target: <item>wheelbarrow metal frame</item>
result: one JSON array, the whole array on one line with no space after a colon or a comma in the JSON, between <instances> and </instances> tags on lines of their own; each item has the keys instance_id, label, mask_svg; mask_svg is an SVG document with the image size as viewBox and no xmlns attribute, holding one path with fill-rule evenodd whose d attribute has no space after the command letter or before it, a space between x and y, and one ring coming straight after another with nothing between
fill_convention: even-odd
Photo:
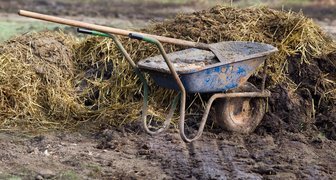
<instances>
[{"instance_id":1,"label":"wheelbarrow metal frame","mask_svg":"<svg viewBox=\"0 0 336 180\"><path fill-rule=\"evenodd\" d=\"M156 39L148 37L138 34L134 34L130 33L129 37L134 39L143 40L149 43L156 45L160 52L170 71L173 78L178 86L180 93L175 97L171 106L168 114L164 122L162 127L155 131L151 131L147 121L148 103L148 85L147 81L138 66L134 62L123 46L122 44L116 36L112 34L103 33L84 29L78 29L78 32L111 38L115 43L118 48L123 55L131 66L133 67L135 72L143 84L144 90L143 96L144 96L141 119L143 123L143 126L146 132L152 135L155 135L160 133L167 129L169 126L175 110L177 105L178 100L180 99L180 117L178 125L179 127L179 133L183 141L187 142L191 142L197 140L201 136L205 126L211 107L213 103L216 99L229 98L235 98L239 97L242 98L246 97L255 98L265 98L270 97L271 93L267 90L265 90L267 60L265 60L263 70L263 75L261 88L261 92L248 92L226 93L216 93L212 95L208 101L204 112L197 132L195 136L191 138L187 137L185 133L185 119L186 97L187 93L183 84L179 76L170 60L168 59L167 54L164 49L161 43Z\"/></svg>"},{"instance_id":2,"label":"wheelbarrow metal frame","mask_svg":"<svg viewBox=\"0 0 336 180\"><path fill-rule=\"evenodd\" d=\"M191 142L197 140L201 136L205 126L209 113L211 107L214 101L219 98L224 98L245 97L249 97L253 98L258 97L265 98L270 97L270 92L265 89L266 73L266 69L267 63L264 64L263 72L262 87L261 86L262 92L251 92L229 93L216 93L211 96L207 103L205 110L203 114L202 119L197 132L195 136L191 138L188 138L185 133L185 127L184 129L185 119L186 96L186 90L173 65L168 58L166 53L161 43L157 40L153 38L148 38L147 36L146 41L156 45L159 49L160 52L168 66L171 73L179 88L181 95L180 106L180 110L179 129L179 133L183 141L187 142ZM147 126L147 122L145 118L143 118L143 123L145 128L148 133L153 134L161 133L163 129L166 128L165 126L157 131L157 133L149 130ZM130 34L130 38L141 39L141 37L132 37L135 35ZM167 125L168 121L163 124ZM142 37L142 38L146 38L146 37Z\"/></svg>"}]
</instances>

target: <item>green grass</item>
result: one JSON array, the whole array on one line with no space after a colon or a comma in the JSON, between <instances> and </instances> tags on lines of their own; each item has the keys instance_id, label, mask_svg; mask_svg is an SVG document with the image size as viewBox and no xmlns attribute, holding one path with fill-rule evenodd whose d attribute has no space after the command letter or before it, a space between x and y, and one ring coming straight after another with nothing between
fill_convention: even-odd
<instances>
[{"instance_id":1,"label":"green grass","mask_svg":"<svg viewBox=\"0 0 336 180\"><path fill-rule=\"evenodd\" d=\"M102 173L102 169L100 165L96 164L87 164L87 166L90 170L89 177L96 178L97 178L101 177Z\"/></svg>"},{"instance_id":2,"label":"green grass","mask_svg":"<svg viewBox=\"0 0 336 180\"><path fill-rule=\"evenodd\" d=\"M1 26L0 35L0 42L2 42L14 36L22 34L29 32L36 31L40 31L45 30L47 29L52 30L56 28L61 28L65 27L58 24L56 24L48 23L36 21L18 22L20 21L0 21L0 28Z\"/></svg>"},{"instance_id":3,"label":"green grass","mask_svg":"<svg viewBox=\"0 0 336 180\"><path fill-rule=\"evenodd\" d=\"M57 179L61 179L74 180L78 180L80 179L77 173L73 171L69 170L65 172L60 174L57 178Z\"/></svg>"},{"instance_id":4,"label":"green grass","mask_svg":"<svg viewBox=\"0 0 336 180\"><path fill-rule=\"evenodd\" d=\"M10 175L6 174L8 175L4 174L0 174L0 179L11 180L22 180L22 178L14 175Z\"/></svg>"}]
</instances>

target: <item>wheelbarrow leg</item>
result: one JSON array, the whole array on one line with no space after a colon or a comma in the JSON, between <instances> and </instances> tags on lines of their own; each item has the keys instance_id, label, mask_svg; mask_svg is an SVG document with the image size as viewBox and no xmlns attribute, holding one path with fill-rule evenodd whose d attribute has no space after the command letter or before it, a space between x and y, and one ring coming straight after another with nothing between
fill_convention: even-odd
<instances>
[{"instance_id":1,"label":"wheelbarrow leg","mask_svg":"<svg viewBox=\"0 0 336 180\"><path fill-rule=\"evenodd\" d=\"M267 76L266 72L267 68L267 59L266 59L263 66L263 74L262 81L261 90L263 93L265 89L265 85Z\"/></svg>"},{"instance_id":2,"label":"wheelbarrow leg","mask_svg":"<svg viewBox=\"0 0 336 180\"><path fill-rule=\"evenodd\" d=\"M144 99L142 108L142 112L141 119L143 123L144 128L146 132L152 135L158 134L168 128L172 118L177 105L177 100L178 102L179 94L178 96L174 98L173 103L171 107L168 115L163 124L163 127L155 131L150 130L150 126L148 126L147 122L148 102L148 84L144 76L141 72L137 65L136 65L119 40L115 35L86 29L78 28L77 29L78 32L93 35L111 38L114 42L120 51L126 59L128 62L133 68L135 72L143 84L144 94L143 92Z\"/></svg>"},{"instance_id":3,"label":"wheelbarrow leg","mask_svg":"<svg viewBox=\"0 0 336 180\"><path fill-rule=\"evenodd\" d=\"M166 53L162 45L159 41L155 39L151 39L152 43L156 45L159 49L165 61L169 68L171 73L179 88L181 94L180 105L180 111L179 128L179 132L181 137L183 141L187 142L191 142L198 139L201 135L203 131L206 121L207 118L202 118L201 124L200 125L196 136L192 138L188 138L185 134L185 130L184 126L185 122L185 117L186 97L186 91L183 84L178 75L174 67L168 58ZM207 109L208 112L203 115L203 117L208 114L211 106L211 104Z\"/></svg>"},{"instance_id":4,"label":"wheelbarrow leg","mask_svg":"<svg viewBox=\"0 0 336 180\"><path fill-rule=\"evenodd\" d=\"M176 108L179 95L175 97L171 106L168 114L164 122L162 127L154 131L151 130L152 126L151 125L147 123L148 103L148 84L144 76L139 69L125 49L122 44L116 36L112 35L110 35L110 36L116 44L119 49L126 59L134 69L139 78L142 82L144 91L143 92L144 99L143 102L141 120L143 122L143 126L146 132L152 135L155 135L160 133L167 129L169 126L175 110Z\"/></svg>"},{"instance_id":5,"label":"wheelbarrow leg","mask_svg":"<svg viewBox=\"0 0 336 180\"><path fill-rule=\"evenodd\" d=\"M200 123L199 128L196 134L193 138L189 139L185 134L184 126L185 122L185 118L181 116L180 118L179 125L179 131L180 135L185 142L191 142L198 139L201 136L205 126L210 110L214 101L219 98L235 98L254 97L259 97L263 98L268 97L270 96L270 92L265 90L264 92L252 92L232 93L217 93L211 96L207 103ZM186 102L182 102L180 103L184 103ZM179 110L182 111L182 110L183 109Z\"/></svg>"},{"instance_id":6,"label":"wheelbarrow leg","mask_svg":"<svg viewBox=\"0 0 336 180\"><path fill-rule=\"evenodd\" d=\"M209 100L209 103L207 104L206 111L203 116L202 120L197 133L193 138L188 138L185 134L185 130L184 126L185 122L185 117L186 97L186 91L183 84L178 75L173 65L168 58L166 53L161 43L157 40L153 38L145 37L141 35L135 34L131 34L128 36L134 39L143 40L147 42L151 43L157 46L167 65L173 77L179 88L181 94L180 105L180 111L179 128L179 132L181 137L183 141L187 142L191 142L198 139L201 135L204 129L207 118L208 115L213 101Z\"/></svg>"},{"instance_id":7,"label":"wheelbarrow leg","mask_svg":"<svg viewBox=\"0 0 336 180\"><path fill-rule=\"evenodd\" d=\"M160 133L164 131L168 128L169 128L170 123L175 111L178 101L179 97L180 99L180 94L175 97L171 106L168 114L161 128L157 129L159 130L152 131L151 128L153 128L147 121L148 103L148 93L144 93L144 103L142 109L141 122L142 120L143 126L146 132L152 135L155 135Z\"/></svg>"}]
</instances>

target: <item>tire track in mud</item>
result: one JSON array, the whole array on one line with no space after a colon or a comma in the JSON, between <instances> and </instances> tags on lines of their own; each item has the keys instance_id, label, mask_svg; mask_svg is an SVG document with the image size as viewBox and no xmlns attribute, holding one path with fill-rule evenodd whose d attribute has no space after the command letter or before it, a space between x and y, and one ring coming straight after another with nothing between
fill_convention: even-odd
<instances>
[{"instance_id":1,"label":"tire track in mud","mask_svg":"<svg viewBox=\"0 0 336 180\"><path fill-rule=\"evenodd\" d=\"M240 142L235 142L235 139L231 140L223 140L229 138L223 138L211 137L211 135L206 134L200 139L192 143L185 143L181 141L179 135L175 133L169 133L165 135L153 137L147 139L148 146L151 146L152 153L147 157L151 160L157 162L161 165L161 169L171 177L179 179L230 179L234 178L251 179L262 179L261 175L252 171L253 166L255 162L251 157L247 149L241 140L237 140Z\"/></svg>"},{"instance_id":2,"label":"tire track in mud","mask_svg":"<svg viewBox=\"0 0 336 180\"><path fill-rule=\"evenodd\" d=\"M142 133L135 136L134 144L128 148L136 150L135 157L142 159L146 163L138 163L142 165L148 163L148 167L139 168L148 171L145 178L150 179L154 177L164 177L167 179L265 179L296 179L317 177L322 178L332 177L334 173L333 162L334 148L329 149L330 155L323 155L325 161L318 157L316 152L321 150L310 143L306 137L299 134L286 134L274 136L270 135L265 135L261 136L256 134L245 135L241 135L225 132L204 132L200 139L191 143L184 143L177 132L177 130L170 130L158 136L152 136ZM327 147L331 147L332 141L330 146L326 141L323 145Z\"/></svg>"},{"instance_id":3,"label":"tire track in mud","mask_svg":"<svg viewBox=\"0 0 336 180\"><path fill-rule=\"evenodd\" d=\"M0 143L3 147L0 150L0 179L8 176L1 176L1 172L16 175L25 169L24 179L33 179L42 167L53 171L57 177L61 177L65 171L70 170L82 179L205 179L334 179L335 175L336 149L335 142L325 139L311 139L298 133L288 133L281 135L265 135L261 136L256 134L247 135L237 135L225 132L221 133L205 132L200 139L192 143L184 143L175 129L157 136L151 136L144 133L123 133L116 130L109 130L98 136L88 136L75 133L71 134L66 133L50 134L32 137L24 137L13 134L0 136ZM48 156L44 153L48 150Z\"/></svg>"},{"instance_id":4,"label":"tire track in mud","mask_svg":"<svg viewBox=\"0 0 336 180\"><path fill-rule=\"evenodd\" d=\"M254 163L255 163L253 159L251 159L249 153L244 145L240 142L235 142L235 139L231 140L223 140L226 139L231 139L229 138L219 138L215 136L206 134L204 136L203 140L197 141L193 143L193 146L196 147L194 151L196 155L195 158L198 159L199 165L199 172L201 172L201 179L233 179L231 178L240 179L262 179L262 177L258 174L251 172L251 169Z\"/></svg>"},{"instance_id":5,"label":"tire track in mud","mask_svg":"<svg viewBox=\"0 0 336 180\"><path fill-rule=\"evenodd\" d=\"M208 141L200 140L187 145L190 157L190 160L194 162L192 171L193 175L200 179L226 179L230 173L228 167L224 165L222 160L224 159L224 158L220 152L216 141L214 140Z\"/></svg>"},{"instance_id":6,"label":"tire track in mud","mask_svg":"<svg viewBox=\"0 0 336 180\"><path fill-rule=\"evenodd\" d=\"M151 151L147 157L151 161L155 161L161 166L162 172L166 173L166 175L173 179L187 179L192 178L192 160L190 160L190 156L186 144L181 141L179 135L176 133L168 133L152 137L146 138L145 142L140 143L143 144L148 144L150 151Z\"/></svg>"},{"instance_id":7,"label":"tire track in mud","mask_svg":"<svg viewBox=\"0 0 336 180\"><path fill-rule=\"evenodd\" d=\"M250 155L245 146L245 145L229 142L231 141L223 141L217 140L217 141L219 148L218 153L222 153L224 158L223 160L226 164L229 169L230 167L230 178L241 179L263 179L261 178L263 177L258 174L251 172L251 166L255 163L253 159L250 158Z\"/></svg>"},{"instance_id":8,"label":"tire track in mud","mask_svg":"<svg viewBox=\"0 0 336 180\"><path fill-rule=\"evenodd\" d=\"M267 135L261 136L253 134L247 136L228 133L220 133L204 132L203 136L198 140L192 143L184 143L177 132L173 130L157 136L151 136L144 133L135 135L129 134L126 139L122 136L116 138L114 143L122 145L110 153L118 149L111 158L105 152L106 159L113 159L113 171L106 167L110 175L117 173L121 173L121 177L127 175L131 177L150 179L303 179L327 179L334 176L335 149L332 141L318 143L314 146L322 146L321 148L313 147L309 142L307 138L298 134L287 134L284 136L277 136ZM329 152L321 157L318 156L317 151ZM328 147L330 150L323 149Z\"/></svg>"}]
</instances>

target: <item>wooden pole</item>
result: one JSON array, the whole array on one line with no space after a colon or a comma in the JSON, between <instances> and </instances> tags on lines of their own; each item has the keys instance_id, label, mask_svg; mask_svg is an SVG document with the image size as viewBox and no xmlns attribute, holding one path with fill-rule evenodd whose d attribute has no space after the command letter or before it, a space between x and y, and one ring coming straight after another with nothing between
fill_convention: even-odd
<instances>
[{"instance_id":1,"label":"wooden pole","mask_svg":"<svg viewBox=\"0 0 336 180\"><path fill-rule=\"evenodd\" d=\"M23 10L19 10L18 14L22 16L28 17L41 20L57 23L71 26L89 29L112 34L119 35L127 36L131 33L140 34L144 36L146 36L154 38L162 42L179 45L198 48L205 49L209 50L209 46L207 44L201 43L172 38L154 35L137 32L108 27L106 26L97 25L83 22L79 21L62 18L43 14L27 11Z\"/></svg>"}]
</instances>

